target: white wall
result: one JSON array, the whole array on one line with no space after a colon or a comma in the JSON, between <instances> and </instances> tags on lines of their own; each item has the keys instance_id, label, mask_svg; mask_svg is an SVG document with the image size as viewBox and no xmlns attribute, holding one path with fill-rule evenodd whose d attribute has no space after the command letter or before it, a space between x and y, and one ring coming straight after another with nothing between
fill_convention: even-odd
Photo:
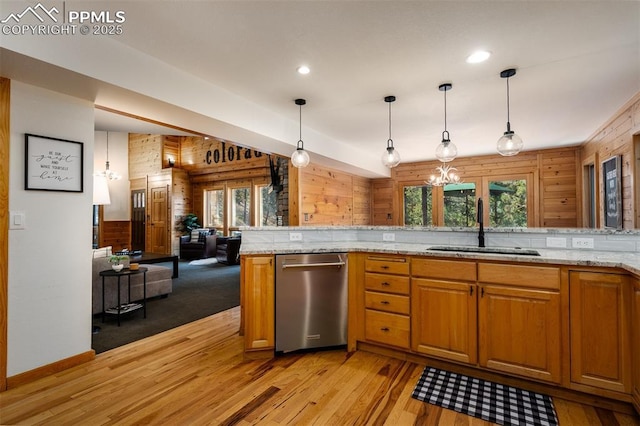
<instances>
[{"instance_id":1,"label":"white wall","mask_svg":"<svg viewBox=\"0 0 640 426\"><path fill-rule=\"evenodd\" d=\"M94 142L94 111L92 103L11 80L11 92L9 210L26 212L26 230L9 230L8 301L8 346L7 373L9 377L91 350L91 300L92 182ZM78 193L24 190L24 133L60 138L84 143L84 192Z\"/></svg>"},{"instance_id":2,"label":"white wall","mask_svg":"<svg viewBox=\"0 0 640 426\"><path fill-rule=\"evenodd\" d=\"M130 221L130 191L128 169L128 133L109 132L108 137L108 145L110 170L116 172L121 175L121 179L108 182L111 204L103 207L104 214L103 219L106 221ZM106 165L107 149L107 132L95 132L94 158L93 163L96 172L103 171Z\"/></svg>"}]
</instances>

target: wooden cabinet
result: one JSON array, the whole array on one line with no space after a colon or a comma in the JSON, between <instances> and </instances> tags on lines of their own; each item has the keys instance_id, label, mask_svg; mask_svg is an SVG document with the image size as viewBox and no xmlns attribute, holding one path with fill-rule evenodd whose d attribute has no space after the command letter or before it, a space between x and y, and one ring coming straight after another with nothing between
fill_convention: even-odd
<instances>
[{"instance_id":1,"label":"wooden cabinet","mask_svg":"<svg viewBox=\"0 0 640 426\"><path fill-rule=\"evenodd\" d=\"M632 337L632 349L633 387L632 392L633 402L637 411L640 413L640 278L635 278L633 281L632 317L631 325Z\"/></svg>"},{"instance_id":2,"label":"wooden cabinet","mask_svg":"<svg viewBox=\"0 0 640 426\"><path fill-rule=\"evenodd\" d=\"M479 289L478 320L479 342L479 365L485 368L554 383L561 383L561 332L560 273L558 268L478 263Z\"/></svg>"},{"instance_id":3,"label":"wooden cabinet","mask_svg":"<svg viewBox=\"0 0 640 426\"><path fill-rule=\"evenodd\" d=\"M365 340L409 349L410 336L409 261L407 257L397 256L383 256L369 255L365 258L364 291L364 336Z\"/></svg>"},{"instance_id":4,"label":"wooden cabinet","mask_svg":"<svg viewBox=\"0 0 640 426\"><path fill-rule=\"evenodd\" d=\"M624 275L606 273L571 271L569 275L570 297L571 382L620 392L631 393L630 308L631 306L630 287L627 282L628 277Z\"/></svg>"},{"instance_id":5,"label":"wooden cabinet","mask_svg":"<svg viewBox=\"0 0 640 426\"><path fill-rule=\"evenodd\" d=\"M477 361L477 305L476 266L475 262L426 259L413 258L412 263L411 295L412 307L411 325L412 331L412 349L417 352L432 356L475 365ZM448 277L452 280L437 279Z\"/></svg>"},{"instance_id":6,"label":"wooden cabinet","mask_svg":"<svg viewBox=\"0 0 640 426\"><path fill-rule=\"evenodd\" d=\"M274 256L241 256L241 295L242 317L241 322L244 334L245 346L245 351L257 350L274 349L275 345L275 287Z\"/></svg>"}]
</instances>

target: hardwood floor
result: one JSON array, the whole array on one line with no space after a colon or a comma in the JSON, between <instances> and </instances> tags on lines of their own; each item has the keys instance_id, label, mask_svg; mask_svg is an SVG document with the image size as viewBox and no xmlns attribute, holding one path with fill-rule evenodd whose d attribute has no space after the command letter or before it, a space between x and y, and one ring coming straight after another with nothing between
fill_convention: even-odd
<instances>
[{"instance_id":1,"label":"hardwood floor","mask_svg":"<svg viewBox=\"0 0 640 426\"><path fill-rule=\"evenodd\" d=\"M10 390L0 394L0 423L4 425L22 424L63 425L152 424L173 425L293 424L338 425L365 424L410 425L485 425L490 423L411 399L410 395L424 366L361 351L351 354L341 351L322 351L312 354L291 354L270 360L243 361L242 339L238 334L240 308L235 308L172 330L98 355L94 361ZM639 418L553 398L561 425L640 425Z\"/></svg>"}]
</instances>

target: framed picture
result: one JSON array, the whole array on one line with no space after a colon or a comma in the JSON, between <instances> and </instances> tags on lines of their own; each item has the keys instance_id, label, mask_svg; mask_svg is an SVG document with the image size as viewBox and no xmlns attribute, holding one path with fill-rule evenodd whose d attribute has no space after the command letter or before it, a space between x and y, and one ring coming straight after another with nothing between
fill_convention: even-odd
<instances>
[{"instance_id":1,"label":"framed picture","mask_svg":"<svg viewBox=\"0 0 640 426\"><path fill-rule=\"evenodd\" d=\"M621 189L622 183L621 178L622 172L621 163L621 156L614 156L602 162L602 166L604 193L604 222L606 228L622 229L622 193Z\"/></svg>"},{"instance_id":2,"label":"framed picture","mask_svg":"<svg viewBox=\"0 0 640 426\"><path fill-rule=\"evenodd\" d=\"M43 190L50 191L83 192L83 143L49 137L30 134L25 134L25 190Z\"/></svg>"}]
</instances>

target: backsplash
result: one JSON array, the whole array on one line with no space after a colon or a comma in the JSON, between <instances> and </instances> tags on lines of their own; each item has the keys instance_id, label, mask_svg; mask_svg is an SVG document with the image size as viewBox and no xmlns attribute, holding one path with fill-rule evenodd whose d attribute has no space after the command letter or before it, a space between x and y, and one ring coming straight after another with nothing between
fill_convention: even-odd
<instances>
[{"instance_id":1,"label":"backsplash","mask_svg":"<svg viewBox=\"0 0 640 426\"><path fill-rule=\"evenodd\" d=\"M280 245L296 243L349 242L364 242L436 245L471 246L478 246L478 231L465 228L443 228L381 227L352 226L354 227L265 227L259 228L247 227L242 229L243 243ZM485 232L485 243L487 247L497 247L565 250L581 250L615 252L640 252L640 231L624 231L577 229L507 228L494 229L487 228Z\"/></svg>"}]
</instances>

